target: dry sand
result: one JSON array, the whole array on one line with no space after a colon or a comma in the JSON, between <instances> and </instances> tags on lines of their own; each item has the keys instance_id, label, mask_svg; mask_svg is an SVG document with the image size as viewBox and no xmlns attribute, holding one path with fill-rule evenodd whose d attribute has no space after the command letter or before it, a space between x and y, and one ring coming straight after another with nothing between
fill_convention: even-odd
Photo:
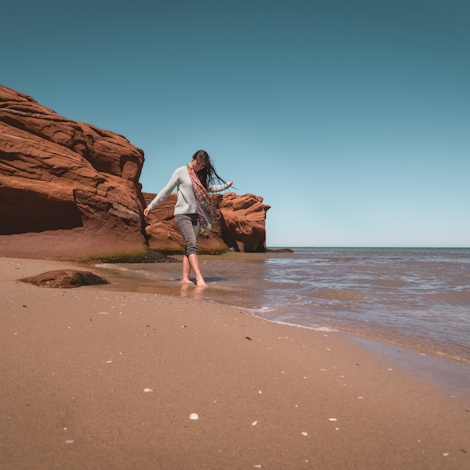
<instances>
[{"instance_id":1,"label":"dry sand","mask_svg":"<svg viewBox=\"0 0 470 470\"><path fill-rule=\"evenodd\" d=\"M185 298L113 291L111 286L64 289L45 289L15 281L20 278L68 266L58 262L1 258L0 263L1 310L0 463L1 469L254 469L299 469L470 469L470 403L384 361L370 351L336 333L328 333L265 322L242 310ZM189 419L194 412L198 420Z\"/></svg>"}]
</instances>

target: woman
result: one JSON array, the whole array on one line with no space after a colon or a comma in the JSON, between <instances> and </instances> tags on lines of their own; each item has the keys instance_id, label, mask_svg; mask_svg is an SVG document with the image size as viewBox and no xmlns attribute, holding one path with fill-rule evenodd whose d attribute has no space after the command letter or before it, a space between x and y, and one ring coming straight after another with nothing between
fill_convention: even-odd
<instances>
[{"instance_id":1,"label":"woman","mask_svg":"<svg viewBox=\"0 0 470 470\"><path fill-rule=\"evenodd\" d=\"M200 231L204 236L208 235L217 216L217 208L208 193L222 191L233 185L232 181L225 182L216 172L209 156L206 151L200 150L193 155L192 160L188 165L176 169L167 185L158 194L144 211L145 217L172 193L177 186L177 201L174 212L175 216L175 221L186 243L185 254L183 260L183 268L182 283L191 283L189 276L192 268L196 278L196 285L200 287L207 287L200 270L198 259L198 238ZM224 184L213 185L216 179Z\"/></svg>"}]
</instances>

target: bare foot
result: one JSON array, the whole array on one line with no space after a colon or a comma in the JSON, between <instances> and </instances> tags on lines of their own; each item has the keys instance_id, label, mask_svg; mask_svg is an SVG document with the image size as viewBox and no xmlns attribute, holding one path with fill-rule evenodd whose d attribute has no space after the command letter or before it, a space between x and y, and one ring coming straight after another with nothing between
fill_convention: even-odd
<instances>
[{"instance_id":1,"label":"bare foot","mask_svg":"<svg viewBox=\"0 0 470 470\"><path fill-rule=\"evenodd\" d=\"M191 280L187 279L182 279L181 283L182 282L184 284L194 284Z\"/></svg>"},{"instance_id":2,"label":"bare foot","mask_svg":"<svg viewBox=\"0 0 470 470\"><path fill-rule=\"evenodd\" d=\"M199 287L207 287L207 285L203 279L202 280L198 280L196 283L196 286Z\"/></svg>"}]
</instances>

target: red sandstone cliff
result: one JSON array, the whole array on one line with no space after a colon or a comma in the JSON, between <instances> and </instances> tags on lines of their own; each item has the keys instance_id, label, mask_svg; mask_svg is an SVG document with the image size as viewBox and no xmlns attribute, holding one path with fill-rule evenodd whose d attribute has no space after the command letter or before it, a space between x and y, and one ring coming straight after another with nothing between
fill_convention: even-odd
<instances>
[{"instance_id":1,"label":"red sandstone cliff","mask_svg":"<svg viewBox=\"0 0 470 470\"><path fill-rule=\"evenodd\" d=\"M143 203L139 181L144 160L142 151L118 134L102 130L90 125L65 119L28 96L0 85L0 254L12 256L42 257L47 256L83 256L141 249L145 246L146 241L142 231L142 217Z\"/></svg>"},{"instance_id":2,"label":"red sandstone cliff","mask_svg":"<svg viewBox=\"0 0 470 470\"><path fill-rule=\"evenodd\" d=\"M153 212L146 222L143 216L143 209L154 195L142 195L139 180L144 161L143 152L122 136L87 124L66 119L28 96L0 85L0 255L37 258L58 257L114 256L120 253L144 252L149 247L160 252L173 253L182 251L183 241L173 220L173 209L177 195L171 196ZM201 252L219 253L231 248L237 251L265 252L265 218L269 206L262 204L262 198L249 194L238 196L233 193L214 196L221 212L209 238L200 238Z\"/></svg>"}]
</instances>

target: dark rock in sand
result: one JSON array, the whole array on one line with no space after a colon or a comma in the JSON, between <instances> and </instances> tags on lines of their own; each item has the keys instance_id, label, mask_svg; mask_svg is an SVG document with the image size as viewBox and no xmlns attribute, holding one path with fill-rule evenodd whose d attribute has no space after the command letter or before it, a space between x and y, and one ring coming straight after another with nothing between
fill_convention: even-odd
<instances>
[{"instance_id":1,"label":"dark rock in sand","mask_svg":"<svg viewBox=\"0 0 470 470\"><path fill-rule=\"evenodd\" d=\"M88 271L70 270L58 270L54 271L50 271L36 276L20 279L21 282L28 283L42 287L57 288L71 288L89 285L109 284L109 281Z\"/></svg>"}]
</instances>

